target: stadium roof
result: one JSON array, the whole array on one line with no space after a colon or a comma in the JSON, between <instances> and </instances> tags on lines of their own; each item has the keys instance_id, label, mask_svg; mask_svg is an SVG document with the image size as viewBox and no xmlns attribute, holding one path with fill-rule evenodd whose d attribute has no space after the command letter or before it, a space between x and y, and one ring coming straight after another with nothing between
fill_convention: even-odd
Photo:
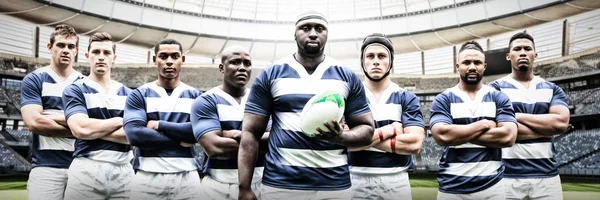
<instances>
[{"instance_id":1,"label":"stadium roof","mask_svg":"<svg viewBox=\"0 0 600 200\"><path fill-rule=\"evenodd\" d=\"M396 53L413 52L447 46L474 39L478 39L551 21L598 8L600 7L600 1L579 0L569 1L545 0L384 0L187 0L55 0L51 1L35 0L1 0L0 5L0 13L16 16L41 25L52 25L63 23L72 25L81 33L87 34L98 31L107 31L121 42L138 44L149 48L162 38L172 38L182 41L185 51L210 57L216 56L228 45L242 45L249 49L254 59L267 60L275 60L296 51L296 45L293 39L294 20L300 13L310 10L315 10L326 15L330 21L327 54L339 59L356 58L363 37L370 33L381 32L391 36Z\"/></svg>"}]
</instances>

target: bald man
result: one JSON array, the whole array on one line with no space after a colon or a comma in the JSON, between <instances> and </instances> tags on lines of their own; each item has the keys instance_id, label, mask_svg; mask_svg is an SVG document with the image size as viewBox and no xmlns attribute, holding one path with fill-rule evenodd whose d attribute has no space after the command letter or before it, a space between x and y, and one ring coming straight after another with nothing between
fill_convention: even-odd
<instances>
[{"instance_id":1,"label":"bald man","mask_svg":"<svg viewBox=\"0 0 600 200\"><path fill-rule=\"evenodd\" d=\"M238 198L238 184L237 155L241 133L241 126L245 104L249 91L246 87L251 75L251 59L247 50L240 46L234 46L226 49L222 54L219 70L223 75L223 83L205 93L194 101L192 108L193 115L191 116L195 138L203 147L209 158L205 170L206 175L202 181L202 192L207 199L229 199L233 200ZM263 170L265 153L260 153L254 170L252 190L258 194ZM268 133L263 135L263 142L268 138Z\"/></svg>"}]
</instances>

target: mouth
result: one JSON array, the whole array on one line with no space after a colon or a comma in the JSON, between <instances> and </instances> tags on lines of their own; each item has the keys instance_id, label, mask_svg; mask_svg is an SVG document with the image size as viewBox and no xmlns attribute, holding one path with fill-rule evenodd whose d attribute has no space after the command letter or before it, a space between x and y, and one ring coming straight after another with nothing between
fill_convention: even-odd
<instances>
[{"instance_id":1,"label":"mouth","mask_svg":"<svg viewBox=\"0 0 600 200\"><path fill-rule=\"evenodd\" d=\"M106 65L106 63L96 63L96 66L101 67L105 67Z\"/></svg>"},{"instance_id":2,"label":"mouth","mask_svg":"<svg viewBox=\"0 0 600 200\"><path fill-rule=\"evenodd\" d=\"M467 73L467 78L471 78L475 79L479 77L480 76L476 73L469 73L468 75Z\"/></svg>"}]
</instances>

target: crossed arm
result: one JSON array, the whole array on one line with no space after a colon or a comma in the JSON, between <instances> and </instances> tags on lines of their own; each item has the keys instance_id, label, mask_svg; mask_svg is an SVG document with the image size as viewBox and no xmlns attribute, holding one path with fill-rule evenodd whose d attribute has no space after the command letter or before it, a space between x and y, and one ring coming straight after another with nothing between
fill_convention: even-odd
<instances>
[{"instance_id":1,"label":"crossed arm","mask_svg":"<svg viewBox=\"0 0 600 200\"><path fill-rule=\"evenodd\" d=\"M126 139L125 133L122 127L122 121L123 121L121 117L116 117L108 119L99 119L89 118L88 114L80 113L72 114L67 121L72 132L75 137L82 140L86 140L101 139L118 143L124 144L128 144L127 137Z\"/></svg>"},{"instance_id":2,"label":"crossed arm","mask_svg":"<svg viewBox=\"0 0 600 200\"><path fill-rule=\"evenodd\" d=\"M464 125L448 124L443 122L434 124L431 131L435 141L442 146L454 146L464 144L468 142L484 146L497 148L508 147L512 146L516 139L517 124L510 122L500 122L497 127L494 121L484 119L470 124Z\"/></svg>"},{"instance_id":3,"label":"crossed arm","mask_svg":"<svg viewBox=\"0 0 600 200\"><path fill-rule=\"evenodd\" d=\"M33 104L29 104L24 106L20 108L23 120L27 128L31 131L37 134L48 137L71 137L73 136L65 120L64 114L55 113L49 114L43 114L43 108L41 105Z\"/></svg>"},{"instance_id":4,"label":"crossed arm","mask_svg":"<svg viewBox=\"0 0 600 200\"><path fill-rule=\"evenodd\" d=\"M374 135L372 141L370 145L357 148L349 148L350 151L358 151L367 149L371 147L387 152L394 152L398 154L410 155L419 153L421 148L424 137L424 128L417 126L408 126L403 128L402 124L398 122L394 122L394 123L375 129ZM395 151L392 151L392 140L395 140ZM379 137L379 132L381 131L383 137Z\"/></svg>"},{"instance_id":5,"label":"crossed arm","mask_svg":"<svg viewBox=\"0 0 600 200\"><path fill-rule=\"evenodd\" d=\"M550 137L557 134L561 134L566 132L568 127L569 119L570 114L568 109L564 106L560 105L550 107L548 114L536 114L520 113L516 113L516 118L518 123L518 133L517 140L537 139L539 138Z\"/></svg>"}]
</instances>

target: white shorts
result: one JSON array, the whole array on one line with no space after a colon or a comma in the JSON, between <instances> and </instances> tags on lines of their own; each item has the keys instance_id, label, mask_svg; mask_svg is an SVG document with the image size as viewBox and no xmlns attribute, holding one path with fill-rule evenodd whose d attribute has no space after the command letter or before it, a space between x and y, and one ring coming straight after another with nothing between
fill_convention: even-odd
<instances>
[{"instance_id":1,"label":"white shorts","mask_svg":"<svg viewBox=\"0 0 600 200\"><path fill-rule=\"evenodd\" d=\"M486 189L481 191L468 194L454 194L444 193L440 191L438 191L437 199L440 200L496 200L505 200L506 198L506 194L504 185L502 179L501 181L490 187Z\"/></svg>"},{"instance_id":2,"label":"white shorts","mask_svg":"<svg viewBox=\"0 0 600 200\"><path fill-rule=\"evenodd\" d=\"M505 184L506 189L506 193L507 199L513 200L521 199L542 200L562 200L563 196L561 183L560 176L559 175L549 178L504 178L503 180Z\"/></svg>"},{"instance_id":3,"label":"white shorts","mask_svg":"<svg viewBox=\"0 0 600 200\"><path fill-rule=\"evenodd\" d=\"M135 175L131 184L130 199L134 200L163 199L189 200L198 199L202 199L200 191L201 190L200 183L200 179L197 171L190 171L175 173L157 173L141 171L138 171Z\"/></svg>"},{"instance_id":4,"label":"white shorts","mask_svg":"<svg viewBox=\"0 0 600 200\"><path fill-rule=\"evenodd\" d=\"M97 161L82 157L79 157L74 159L70 166L68 173L69 178L67 183L67 187L65 193L65 200L87 200L120 199L129 199L130 183L135 173L131 164L115 164L107 162Z\"/></svg>"},{"instance_id":5,"label":"white shorts","mask_svg":"<svg viewBox=\"0 0 600 200\"><path fill-rule=\"evenodd\" d=\"M357 173L351 173L352 187L352 199L387 199L410 200L412 199L411 191L408 174L405 172L401 172L397 174L387 175L368 175Z\"/></svg>"},{"instance_id":6,"label":"white shorts","mask_svg":"<svg viewBox=\"0 0 600 200\"><path fill-rule=\"evenodd\" d=\"M304 190L297 190L283 189L271 187L265 185L261 185L261 200L279 200L283 199L288 200L315 200L319 199L338 200L347 200L351 198L352 194L351 190L349 189L334 191L326 191Z\"/></svg>"},{"instance_id":7,"label":"white shorts","mask_svg":"<svg viewBox=\"0 0 600 200\"><path fill-rule=\"evenodd\" d=\"M30 171L28 180L27 185L29 200L61 200L64 198L64 194L67 183L68 177L68 169L61 168L45 167L35 167Z\"/></svg>"},{"instance_id":8,"label":"white shorts","mask_svg":"<svg viewBox=\"0 0 600 200\"><path fill-rule=\"evenodd\" d=\"M205 176L202 180L201 187L202 187L201 191L204 199L219 200L237 200L239 193L239 184L230 183L226 183L220 182L214 179L209 176ZM260 191L261 179L252 183L251 187L257 198L260 199Z\"/></svg>"}]
</instances>

